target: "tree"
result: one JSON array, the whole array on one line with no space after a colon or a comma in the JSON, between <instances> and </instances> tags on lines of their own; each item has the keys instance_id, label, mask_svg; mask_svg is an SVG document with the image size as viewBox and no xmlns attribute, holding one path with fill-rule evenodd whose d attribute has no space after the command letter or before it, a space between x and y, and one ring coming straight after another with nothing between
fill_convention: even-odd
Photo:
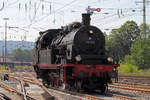
<instances>
[{"instance_id":1,"label":"tree","mask_svg":"<svg viewBox=\"0 0 150 100\"><path fill-rule=\"evenodd\" d=\"M121 37L123 44L123 46L126 48L123 48L127 51L125 51L127 55L128 54L131 52L129 50L132 44L139 38L140 34L140 30L137 24L135 23L137 22L131 21L127 21L126 23L119 28L120 37Z\"/></svg>"},{"instance_id":2,"label":"tree","mask_svg":"<svg viewBox=\"0 0 150 100\"><path fill-rule=\"evenodd\" d=\"M146 33L144 33L143 28L144 25L142 23L140 26L140 32L141 38L146 38L150 36L150 25L146 24Z\"/></svg>"},{"instance_id":3,"label":"tree","mask_svg":"<svg viewBox=\"0 0 150 100\"><path fill-rule=\"evenodd\" d=\"M147 23L146 28L146 35L143 31L143 24L141 24L140 27L140 38L134 43L130 49L131 53L130 55L126 55L125 58L124 62L129 64L133 64L137 66L138 66L139 69L148 69L150 66L150 61L149 63L150 55L150 27Z\"/></svg>"},{"instance_id":4,"label":"tree","mask_svg":"<svg viewBox=\"0 0 150 100\"><path fill-rule=\"evenodd\" d=\"M24 57L24 61L28 62L32 61L32 50L25 50L23 51Z\"/></svg>"},{"instance_id":5,"label":"tree","mask_svg":"<svg viewBox=\"0 0 150 100\"><path fill-rule=\"evenodd\" d=\"M126 23L122 25L119 29L112 30L111 35L110 34L109 39L106 44L107 45L107 49L110 55L116 60L117 60L117 62L120 60L122 60L123 62L125 55L130 54L130 48L133 43L139 38L140 34L140 30L137 24L135 23L137 22L131 21L127 21Z\"/></svg>"},{"instance_id":6,"label":"tree","mask_svg":"<svg viewBox=\"0 0 150 100\"><path fill-rule=\"evenodd\" d=\"M13 59L14 60L19 61L23 61L23 55L22 51L23 53L22 49L18 48L18 49L12 51Z\"/></svg>"},{"instance_id":7,"label":"tree","mask_svg":"<svg viewBox=\"0 0 150 100\"><path fill-rule=\"evenodd\" d=\"M32 50L23 50L20 48L17 49L12 51L13 60L18 61L24 62L22 61L28 62L32 61Z\"/></svg>"},{"instance_id":8,"label":"tree","mask_svg":"<svg viewBox=\"0 0 150 100\"><path fill-rule=\"evenodd\" d=\"M138 66L140 70L141 69L146 69L150 68L150 60L149 62L150 56L150 36L146 39L138 39L140 40L136 41L134 45L132 45L131 50L131 56L130 56L133 61L134 62L130 62Z\"/></svg>"},{"instance_id":9,"label":"tree","mask_svg":"<svg viewBox=\"0 0 150 100\"><path fill-rule=\"evenodd\" d=\"M121 43L120 39L121 41L118 31L118 29L114 29L116 30L112 30L111 35L110 34L106 42L106 49L109 55L113 57L114 61L116 61L116 63L119 63L119 59L121 58L121 55L120 55L122 51L121 50L121 44L119 43Z\"/></svg>"}]
</instances>

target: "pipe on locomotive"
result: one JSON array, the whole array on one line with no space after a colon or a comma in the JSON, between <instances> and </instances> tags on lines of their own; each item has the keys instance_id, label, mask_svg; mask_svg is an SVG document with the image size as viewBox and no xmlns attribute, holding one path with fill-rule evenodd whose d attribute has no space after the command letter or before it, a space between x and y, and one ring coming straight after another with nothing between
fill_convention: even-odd
<instances>
[{"instance_id":1,"label":"pipe on locomotive","mask_svg":"<svg viewBox=\"0 0 150 100\"><path fill-rule=\"evenodd\" d=\"M82 16L82 24L86 26L89 26L90 24L90 14L88 13L83 13Z\"/></svg>"}]
</instances>

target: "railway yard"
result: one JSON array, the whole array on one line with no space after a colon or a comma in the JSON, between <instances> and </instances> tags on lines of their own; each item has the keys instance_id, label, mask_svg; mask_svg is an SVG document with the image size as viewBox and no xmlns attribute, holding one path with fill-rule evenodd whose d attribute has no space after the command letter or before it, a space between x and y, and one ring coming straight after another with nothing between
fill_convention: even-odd
<instances>
[{"instance_id":1,"label":"railway yard","mask_svg":"<svg viewBox=\"0 0 150 100\"><path fill-rule=\"evenodd\" d=\"M150 7L148 7L150 0L64 0L63 2L59 0L0 0L0 46L0 100L150 100L150 24L149 13Z\"/></svg>"},{"instance_id":2,"label":"railway yard","mask_svg":"<svg viewBox=\"0 0 150 100\"><path fill-rule=\"evenodd\" d=\"M104 95L97 93L99 92L84 93L86 92L77 93L68 91L60 90L59 90L55 88L48 88L42 85L42 84L41 80L37 80L34 72L14 72L9 74L9 80L5 80L4 82L3 78L1 79L0 84L0 100L150 100L150 82L149 77L142 77L128 76L124 76L120 75L119 77L119 81L117 83L113 82L113 83L108 85L108 93ZM143 81L139 81L142 79L143 79Z\"/></svg>"}]
</instances>

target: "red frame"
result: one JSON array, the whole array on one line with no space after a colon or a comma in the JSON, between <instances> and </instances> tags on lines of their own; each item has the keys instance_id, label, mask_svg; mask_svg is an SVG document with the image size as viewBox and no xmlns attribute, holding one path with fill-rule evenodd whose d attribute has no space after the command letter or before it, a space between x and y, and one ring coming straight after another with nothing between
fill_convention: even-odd
<instances>
[{"instance_id":1,"label":"red frame","mask_svg":"<svg viewBox=\"0 0 150 100\"><path fill-rule=\"evenodd\" d=\"M41 69L50 69L55 70L60 68L61 67L65 68L64 69L64 77L63 82L66 83L66 69L65 71L66 67L74 67L73 74L76 78L77 76L78 71L83 70L83 71L88 73L91 78L93 72L96 72L99 77L103 71L104 72L112 71L114 68L119 66L119 64L108 65L104 65L98 64L100 65L95 65L81 64L38 64L38 68ZM86 68L87 66L91 66L91 68L89 69Z\"/></svg>"},{"instance_id":2,"label":"red frame","mask_svg":"<svg viewBox=\"0 0 150 100\"><path fill-rule=\"evenodd\" d=\"M75 77L76 76L77 78L77 73L81 70L89 74L87 75L90 77L91 77L93 72L96 72L99 78L101 76L99 75L103 72L113 71L112 70L114 69L114 65L79 65L75 66L75 67L73 71ZM88 66L92 67L88 69L89 68L85 68Z\"/></svg>"},{"instance_id":3,"label":"red frame","mask_svg":"<svg viewBox=\"0 0 150 100\"><path fill-rule=\"evenodd\" d=\"M83 67L83 66L87 66L87 65L94 66L95 67L96 66L98 69L103 69L102 67L105 67L104 69L105 69L106 72L108 70L109 71L109 69L106 69L112 67L114 68L114 67L118 67L119 66L119 64L113 64L113 65L102 65L102 64L99 64L99 65L90 65L90 64L38 64L38 66L40 69L57 69L61 67ZM108 67L106 68L106 67Z\"/></svg>"}]
</instances>

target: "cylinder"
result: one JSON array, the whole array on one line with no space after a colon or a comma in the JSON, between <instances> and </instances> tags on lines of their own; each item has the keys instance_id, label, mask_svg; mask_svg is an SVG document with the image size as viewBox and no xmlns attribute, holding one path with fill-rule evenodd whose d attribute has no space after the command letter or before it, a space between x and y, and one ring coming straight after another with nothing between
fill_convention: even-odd
<instances>
[{"instance_id":1,"label":"cylinder","mask_svg":"<svg viewBox=\"0 0 150 100\"><path fill-rule=\"evenodd\" d=\"M86 26L89 26L90 24L90 14L86 13L83 13L82 16L82 24Z\"/></svg>"}]
</instances>

